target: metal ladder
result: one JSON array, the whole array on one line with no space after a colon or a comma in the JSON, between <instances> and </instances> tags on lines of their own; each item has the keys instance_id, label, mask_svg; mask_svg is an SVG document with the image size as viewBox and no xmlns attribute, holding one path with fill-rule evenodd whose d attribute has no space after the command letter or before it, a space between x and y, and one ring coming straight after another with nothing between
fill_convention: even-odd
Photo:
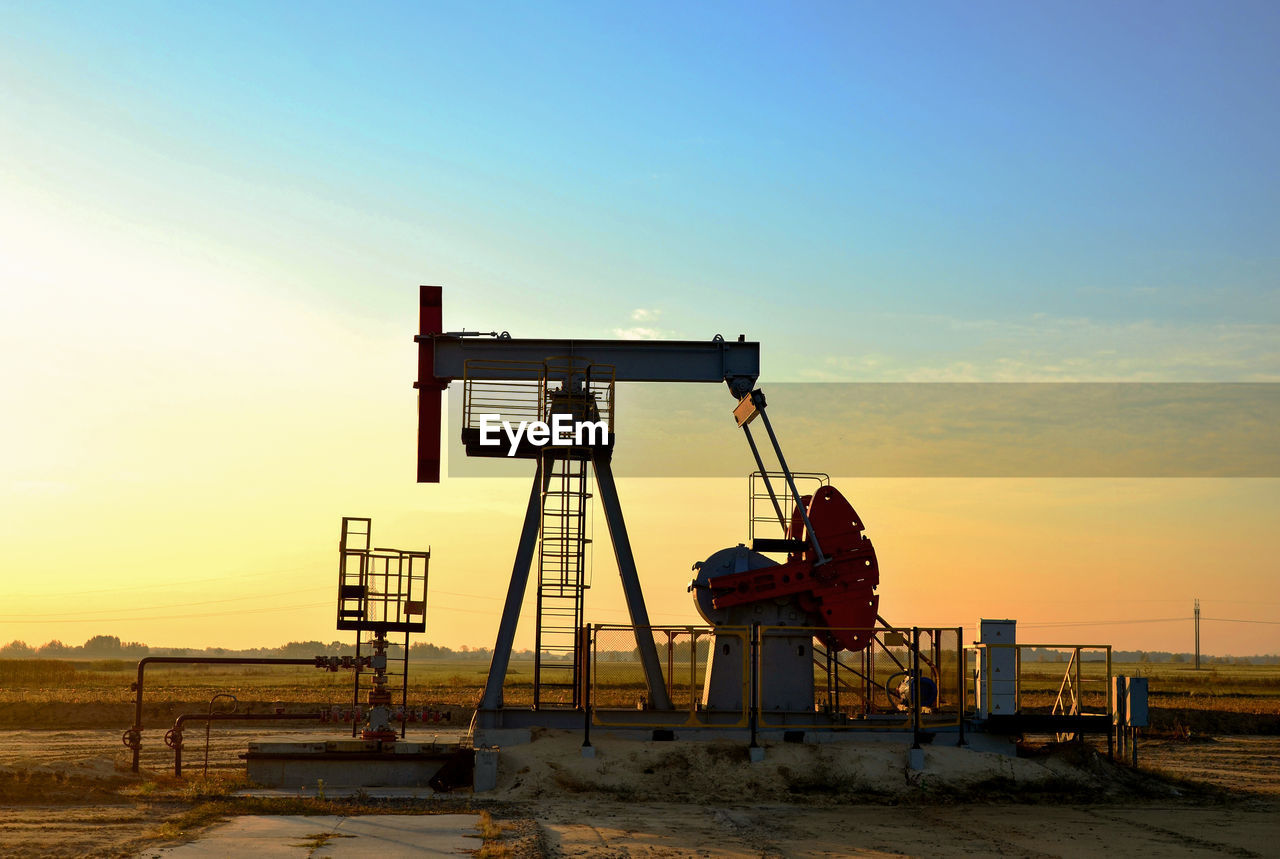
<instances>
[{"instance_id":1,"label":"metal ladder","mask_svg":"<svg viewBox=\"0 0 1280 859\"><path fill-rule=\"evenodd\" d=\"M578 707L580 700L580 646L579 631L583 623L583 596L587 586L587 551L590 541L587 517L591 495L588 491L588 459L584 450L570 447L544 448L541 467L550 478L542 497L541 528L538 555L537 619L533 685L534 705L537 709Z\"/></svg>"},{"instance_id":2,"label":"metal ladder","mask_svg":"<svg viewBox=\"0 0 1280 859\"><path fill-rule=\"evenodd\" d=\"M340 544L340 571L338 617L340 628L343 621L358 623L365 620L366 579L369 553L371 549L371 519L362 517L343 517Z\"/></svg>"}]
</instances>

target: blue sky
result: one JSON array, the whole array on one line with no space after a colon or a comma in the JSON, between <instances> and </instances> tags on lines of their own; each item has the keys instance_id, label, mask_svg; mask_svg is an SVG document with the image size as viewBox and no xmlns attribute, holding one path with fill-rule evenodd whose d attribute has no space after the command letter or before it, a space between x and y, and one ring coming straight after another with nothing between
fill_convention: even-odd
<instances>
[{"instance_id":1,"label":"blue sky","mask_svg":"<svg viewBox=\"0 0 1280 859\"><path fill-rule=\"evenodd\" d=\"M350 312L398 314L403 283L429 279L474 290L475 323L604 327L633 306L662 308L666 326L687 335L786 319L831 337L860 315L933 313L960 319L1024 320L1034 314L1115 322L1276 322L1277 136L1280 16L1272 4L938 4L909 10L877 4L641 4L381 4L354 14L344 5L10 4L4 11L4 107L10 180L147 225L272 265L307 273L292 286ZM488 309L531 300L518 319L506 323ZM565 313L589 289L595 302Z\"/></svg>"}]
</instances>

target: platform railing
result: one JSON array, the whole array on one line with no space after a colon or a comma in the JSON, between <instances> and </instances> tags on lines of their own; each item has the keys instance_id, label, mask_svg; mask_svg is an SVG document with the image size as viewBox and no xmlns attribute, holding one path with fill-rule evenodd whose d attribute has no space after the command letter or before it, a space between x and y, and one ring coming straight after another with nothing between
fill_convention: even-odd
<instances>
[{"instance_id":1,"label":"platform railing","mask_svg":"<svg viewBox=\"0 0 1280 859\"><path fill-rule=\"evenodd\" d=\"M547 370L545 362L525 362L472 359L464 362L462 430L479 430L482 415L497 415L498 419L517 424L522 421L547 421ZM497 372L509 378L499 379L487 378ZM482 378L473 378L478 373Z\"/></svg>"},{"instance_id":2,"label":"platform railing","mask_svg":"<svg viewBox=\"0 0 1280 859\"><path fill-rule=\"evenodd\" d=\"M793 512L794 503L786 492L786 475L782 472L771 471L767 472L755 471L749 476L748 513L748 539L754 541L758 536L774 534L781 538L786 538ZM791 476L803 497L830 483L828 474L813 472L792 472Z\"/></svg>"},{"instance_id":3,"label":"platform railing","mask_svg":"<svg viewBox=\"0 0 1280 859\"><path fill-rule=\"evenodd\" d=\"M709 627L687 626L637 627L622 625L589 625L588 676L590 688L584 698L592 703L591 722L596 726L669 728L674 727L746 727L750 704L749 690L751 642L749 627ZM713 646L726 649L714 657L731 659L740 681L731 695L733 701L730 707L711 708L704 705L704 693ZM637 635L652 637L658 653L667 694L673 706L671 711L649 710L648 690L637 644Z\"/></svg>"},{"instance_id":4,"label":"platform railing","mask_svg":"<svg viewBox=\"0 0 1280 859\"><path fill-rule=\"evenodd\" d=\"M1113 710L1112 691L1112 645L1096 644L1048 644L1044 643L988 644L977 643L974 648L978 665L991 664L986 658L987 651L1014 651L1014 714L1037 713L1070 716L1110 716ZM984 700L992 701L993 683L1000 682L991 671L977 671L975 682L975 694L980 684Z\"/></svg>"},{"instance_id":5,"label":"platform railing","mask_svg":"<svg viewBox=\"0 0 1280 859\"><path fill-rule=\"evenodd\" d=\"M881 626L835 630L860 634L872 642L860 651L836 651L829 646L832 630L822 627L760 626L760 682L756 694L762 728L845 730L907 730L918 724L925 728L958 727L966 714L965 665L961 627L895 627ZM778 703L770 682L794 683L794 679L764 670L770 639L785 639L799 649L806 634L812 648L813 693L810 719L801 718L796 707Z\"/></svg>"},{"instance_id":6,"label":"platform railing","mask_svg":"<svg viewBox=\"0 0 1280 859\"><path fill-rule=\"evenodd\" d=\"M765 626L745 627L635 627L623 625L588 625L582 701L586 702L588 724L607 727L655 727L746 728L753 720L758 729L903 731L961 727L966 714L966 670L961 627L892 627L881 625L860 631L873 643L859 652L835 651L829 645L833 630L823 627ZM636 633L653 638L673 710L659 711L649 708L648 691L637 645ZM711 665L721 664L713 684Z\"/></svg>"}]
</instances>

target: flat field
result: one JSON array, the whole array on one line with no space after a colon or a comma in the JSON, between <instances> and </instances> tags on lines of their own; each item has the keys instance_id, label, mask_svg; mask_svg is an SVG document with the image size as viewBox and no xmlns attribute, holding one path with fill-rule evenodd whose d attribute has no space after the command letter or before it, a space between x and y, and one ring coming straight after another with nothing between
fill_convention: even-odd
<instances>
[{"instance_id":1,"label":"flat field","mask_svg":"<svg viewBox=\"0 0 1280 859\"><path fill-rule=\"evenodd\" d=\"M1280 735L1280 665L1211 665L1198 671L1189 665L1170 663L1114 663L1113 674L1148 678L1152 733L1180 736L1222 733ZM1068 668L1067 664L1025 662L1022 666L1022 703L1027 709L1052 708ZM1080 677L1084 706L1098 712L1106 712L1107 691L1105 662L1086 662L1081 665Z\"/></svg>"},{"instance_id":2,"label":"flat field","mask_svg":"<svg viewBox=\"0 0 1280 859\"><path fill-rule=\"evenodd\" d=\"M0 662L0 855L137 855L156 845L197 836L205 827L238 814L420 814L482 809L496 822L477 842L484 855L580 856L687 856L973 855L1080 856L1113 849L1167 855L1268 856L1280 833L1280 668L1272 666L1113 665L1115 672L1150 677L1153 728L1142 742L1142 771L1134 772L1085 749L1035 752L1006 766L996 759L975 771L972 756L931 748L923 779L905 768L905 750L892 743L850 744L844 753L785 743L768 747L764 765L747 763L744 749L732 744L625 743L601 735L594 760L579 755L580 735L546 736L505 753L497 793L436 796L407 800L327 797L303 786L297 796L266 800L235 797L244 782L239 754L251 737L285 732L219 724L210 733L208 776L204 775L204 729L196 724L187 733L187 777L172 777L172 754L161 738L179 712L206 712L213 694L234 694L242 711L262 712L279 700L294 712L351 707L351 676L303 666L152 666L147 670L142 773L129 774L120 733L133 722L134 662L55 664ZM416 735L464 731L484 682L487 660L412 662L409 707L450 714L444 721L409 726ZM1023 690L1027 706L1052 707L1067 666L1060 663L1025 664ZM531 665L517 659L506 691L509 706L529 701ZM1106 702L1094 663L1086 663L1081 674L1086 704ZM287 726L298 738L349 735L350 725ZM624 706L638 694L635 679L623 675L607 693Z\"/></svg>"},{"instance_id":3,"label":"flat field","mask_svg":"<svg viewBox=\"0 0 1280 859\"><path fill-rule=\"evenodd\" d=\"M1212 665L1197 671L1183 664L1115 663L1114 674L1149 677L1152 731L1174 735L1226 733L1280 735L1280 665ZM181 712L205 712L214 694L236 695L242 711L260 711L282 701L292 711L351 707L353 694L350 672L333 673L308 666L151 665L146 672L144 722L152 726L170 723ZM71 663L40 660L0 660L0 727L23 728L38 723L63 727L128 727L132 722L136 663L116 660ZM411 660L408 701L410 708L452 713L450 724L465 726L481 693L488 668L487 659ZM1052 708L1062 683L1067 664L1027 662L1023 664L1023 705L1032 709ZM645 690L637 672L625 666L613 670L603 665L597 701L602 706L632 707ZM532 700L532 662L527 659L512 659L505 694L507 706L527 706ZM1084 662L1080 672L1084 706L1103 712L1106 701L1105 662Z\"/></svg>"}]
</instances>

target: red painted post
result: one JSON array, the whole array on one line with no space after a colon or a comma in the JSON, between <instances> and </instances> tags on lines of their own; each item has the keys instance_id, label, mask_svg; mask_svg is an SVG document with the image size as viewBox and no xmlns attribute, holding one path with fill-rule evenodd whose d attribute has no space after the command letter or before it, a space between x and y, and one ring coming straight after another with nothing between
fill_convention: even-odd
<instances>
[{"instance_id":1,"label":"red painted post","mask_svg":"<svg viewBox=\"0 0 1280 859\"><path fill-rule=\"evenodd\" d=\"M417 483L436 483L440 481L443 385L435 378L433 343L419 341L418 346L418 379L414 386L419 389L419 406L417 452ZM423 285L420 290L419 334L423 337L443 333L442 312L442 287Z\"/></svg>"}]
</instances>

